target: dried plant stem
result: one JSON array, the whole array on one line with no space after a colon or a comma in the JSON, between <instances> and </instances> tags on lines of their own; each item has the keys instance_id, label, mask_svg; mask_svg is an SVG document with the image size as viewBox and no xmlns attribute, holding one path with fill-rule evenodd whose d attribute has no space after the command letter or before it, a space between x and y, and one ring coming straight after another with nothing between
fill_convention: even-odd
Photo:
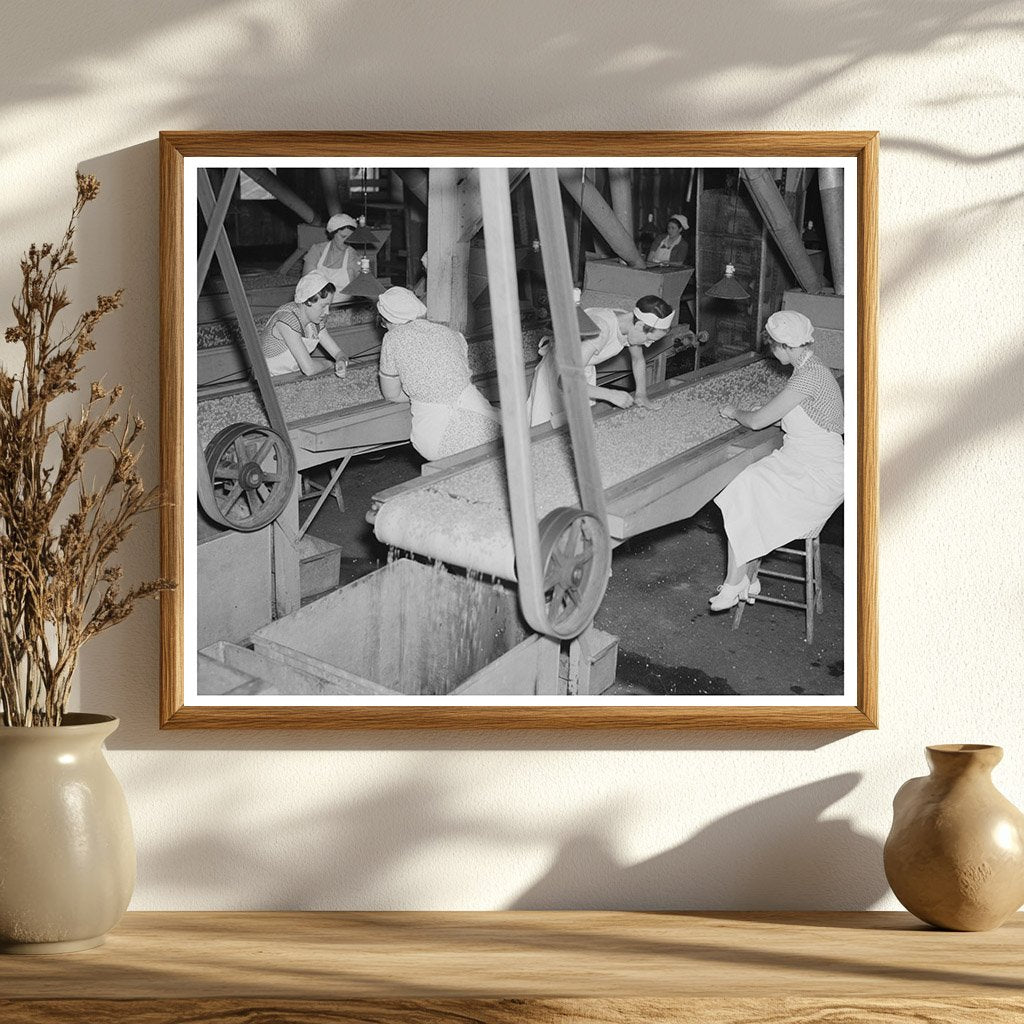
<instances>
[{"instance_id":1,"label":"dried plant stem","mask_svg":"<svg viewBox=\"0 0 1024 1024\"><path fill-rule=\"evenodd\" d=\"M172 586L167 580L152 580L121 591L122 568L110 562L139 516L159 505L159 490L146 491L137 471L144 421L129 408L123 416L115 409L124 392L120 384L108 392L100 381L94 381L80 415L49 423L48 414L53 401L78 391L83 357L95 348L92 333L101 319L121 305L121 292L97 297L96 306L80 315L68 332L57 330L57 318L70 302L58 276L77 261L73 245L79 214L98 193L99 184L93 176L77 175L77 199L61 243L32 246L21 262L22 286L11 306L16 323L5 331L5 340L25 349L21 372L15 377L0 369L0 705L4 725L58 725L67 708L80 649L89 639L130 615L136 601ZM100 488L84 485L84 463L93 453L110 457L109 476ZM78 492L69 512L65 502L77 484Z\"/></svg>"}]
</instances>

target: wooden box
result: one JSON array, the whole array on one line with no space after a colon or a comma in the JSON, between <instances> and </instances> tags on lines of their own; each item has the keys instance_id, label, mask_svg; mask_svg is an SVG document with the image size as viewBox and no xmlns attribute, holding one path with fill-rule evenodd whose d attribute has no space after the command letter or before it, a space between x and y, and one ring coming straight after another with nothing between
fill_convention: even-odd
<instances>
[{"instance_id":1,"label":"wooden box","mask_svg":"<svg viewBox=\"0 0 1024 1024\"><path fill-rule=\"evenodd\" d=\"M331 684L331 692L392 697L402 695L553 695L566 692L565 680L560 676L560 644L530 631L520 616L515 591L409 559L400 559L253 633L255 652ZM605 689L614 679L615 638L596 630L590 645L593 685L603 679Z\"/></svg>"},{"instance_id":2,"label":"wooden box","mask_svg":"<svg viewBox=\"0 0 1024 1024\"><path fill-rule=\"evenodd\" d=\"M693 274L693 267L651 267L642 269L625 266L617 257L612 259L588 260L585 267L584 292L625 297L627 302L631 303L641 296L652 294L661 297L674 309L678 308L681 295ZM601 302L591 302L590 305L601 305ZM583 301L585 309L588 303Z\"/></svg>"},{"instance_id":3,"label":"wooden box","mask_svg":"<svg viewBox=\"0 0 1024 1024\"><path fill-rule=\"evenodd\" d=\"M799 289L784 291L782 306L783 310L795 310L807 316L815 327L841 331L844 329L844 296L826 294L810 295Z\"/></svg>"},{"instance_id":4,"label":"wooden box","mask_svg":"<svg viewBox=\"0 0 1024 1024\"><path fill-rule=\"evenodd\" d=\"M200 649L220 640L244 642L252 631L270 621L272 614L272 526L253 532L239 532L208 527L197 549L197 575L200 582L197 595L197 641Z\"/></svg>"},{"instance_id":5,"label":"wooden box","mask_svg":"<svg viewBox=\"0 0 1024 1024\"><path fill-rule=\"evenodd\" d=\"M300 559L300 597L304 599L315 597L338 588L340 583L341 561L341 546L321 538L307 534L297 543Z\"/></svg>"}]
</instances>

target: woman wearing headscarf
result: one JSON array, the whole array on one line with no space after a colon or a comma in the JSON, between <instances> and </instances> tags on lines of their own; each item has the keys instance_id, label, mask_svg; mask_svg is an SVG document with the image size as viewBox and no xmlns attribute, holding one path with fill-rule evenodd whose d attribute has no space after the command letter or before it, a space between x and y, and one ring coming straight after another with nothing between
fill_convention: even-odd
<instances>
[{"instance_id":1,"label":"woman wearing headscarf","mask_svg":"<svg viewBox=\"0 0 1024 1024\"><path fill-rule=\"evenodd\" d=\"M658 266L680 266L684 265L688 252L688 244L683 237L683 231L689 229L688 219L683 214L676 214L669 218L666 233L655 238L647 256L648 263Z\"/></svg>"},{"instance_id":2,"label":"woman wearing headscarf","mask_svg":"<svg viewBox=\"0 0 1024 1024\"><path fill-rule=\"evenodd\" d=\"M331 367L327 360L313 358L312 353L318 346L331 356L336 377L346 376L348 360L326 329L324 322L335 291L334 285L321 273L315 271L302 277L296 286L295 300L280 307L272 314L261 333L261 345L271 375L279 375L301 371L304 375L311 375Z\"/></svg>"},{"instance_id":3,"label":"woman wearing headscarf","mask_svg":"<svg viewBox=\"0 0 1024 1024\"><path fill-rule=\"evenodd\" d=\"M377 307L386 333L381 346L379 373L382 394L390 402L410 402L412 421L411 443L426 460L433 461L498 438L501 434L499 411L491 406L471 381L467 342L463 335L445 326L425 319L426 307L408 288L391 287L378 298Z\"/></svg>"},{"instance_id":4,"label":"woman wearing headscarf","mask_svg":"<svg viewBox=\"0 0 1024 1024\"><path fill-rule=\"evenodd\" d=\"M723 611L759 592L759 584L750 585L748 563L795 539L815 535L842 502L844 475L844 407L841 391L831 371L813 354L813 324L804 314L794 311L778 311L766 320L766 328L773 355L781 363L794 369L784 390L759 409L743 410L730 403L721 408L720 414L756 431L780 421L784 434L783 446L743 471L714 499L722 510L728 541L728 565L726 579L710 602L711 611Z\"/></svg>"},{"instance_id":5,"label":"woman wearing headscarf","mask_svg":"<svg viewBox=\"0 0 1024 1024\"><path fill-rule=\"evenodd\" d=\"M322 274L334 285L336 293L340 293L359 272L359 253L345 243L357 226L356 219L344 214L336 214L329 219L326 226L328 241L312 245L303 258L303 275L316 271Z\"/></svg>"},{"instance_id":6,"label":"woman wearing headscarf","mask_svg":"<svg viewBox=\"0 0 1024 1024\"><path fill-rule=\"evenodd\" d=\"M632 311L595 307L584 310L599 329L598 336L581 341L581 357L591 401L602 400L624 409L635 404L647 408L659 407L647 396L645 349L665 336L675 317L672 308L659 296L650 295L639 298ZM548 345L541 350L542 357L535 371L527 406L531 426L548 422L564 410L552 346ZM628 347L635 386L635 393L597 386L597 366Z\"/></svg>"}]
</instances>

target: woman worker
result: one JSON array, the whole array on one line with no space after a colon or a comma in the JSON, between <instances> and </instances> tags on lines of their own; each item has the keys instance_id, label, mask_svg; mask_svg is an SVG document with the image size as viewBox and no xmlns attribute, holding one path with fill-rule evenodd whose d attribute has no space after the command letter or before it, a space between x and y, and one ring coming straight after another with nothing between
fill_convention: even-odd
<instances>
[{"instance_id":1,"label":"woman worker","mask_svg":"<svg viewBox=\"0 0 1024 1024\"><path fill-rule=\"evenodd\" d=\"M425 320L426 307L410 290L402 287L391 287L378 298L377 307L386 333L381 346L379 373L381 392L389 402L410 402L412 421L411 443L426 460L433 461L498 438L501 433L499 411L491 406L471 381L467 343L463 335L445 326Z\"/></svg>"},{"instance_id":2,"label":"woman worker","mask_svg":"<svg viewBox=\"0 0 1024 1024\"><path fill-rule=\"evenodd\" d=\"M632 312L617 309L589 308L584 310L599 329L597 337L582 340L581 353L590 399L606 401L623 409L635 405L655 410L659 406L648 398L646 387L646 373L645 348L664 337L672 323L674 314L670 305L658 296L649 295L638 299ZM562 412L563 406L554 359L553 346L549 344L541 352L542 357L536 368L528 401L528 413L531 426L545 423ZM597 386L597 365L615 356L626 347L629 351L636 393Z\"/></svg>"},{"instance_id":3,"label":"woman worker","mask_svg":"<svg viewBox=\"0 0 1024 1024\"><path fill-rule=\"evenodd\" d=\"M333 366L336 376L345 377L348 360L323 325L336 287L321 273L315 271L302 277L296 286L295 300L280 307L272 314L261 333L261 344L271 375L280 375L299 371L308 376ZM333 364L323 359L314 359L311 354L319 346L333 358Z\"/></svg>"},{"instance_id":4,"label":"woman worker","mask_svg":"<svg viewBox=\"0 0 1024 1024\"><path fill-rule=\"evenodd\" d=\"M303 275L316 271L324 275L335 287L336 293L340 293L359 272L359 254L345 243L357 226L356 219L344 214L336 214L329 219L326 226L328 241L321 243L316 243L308 250L303 259Z\"/></svg>"},{"instance_id":5,"label":"woman worker","mask_svg":"<svg viewBox=\"0 0 1024 1024\"><path fill-rule=\"evenodd\" d=\"M661 266L684 266L689 247L682 234L689 226L687 218L681 214L674 214L668 221L666 233L655 238L649 251L647 258L649 264Z\"/></svg>"},{"instance_id":6,"label":"woman worker","mask_svg":"<svg viewBox=\"0 0 1024 1024\"><path fill-rule=\"evenodd\" d=\"M839 387L830 370L813 353L813 327L807 316L795 311L778 311L766 320L766 328L774 357L794 370L784 390L758 410L741 410L729 403L719 413L756 431L780 421L784 432L783 447L742 471L715 499L722 511L728 540L728 573L716 596L709 599L712 612L726 610L760 591L759 581L751 586L747 563L795 539L815 535L843 500L844 434L844 405Z\"/></svg>"}]
</instances>

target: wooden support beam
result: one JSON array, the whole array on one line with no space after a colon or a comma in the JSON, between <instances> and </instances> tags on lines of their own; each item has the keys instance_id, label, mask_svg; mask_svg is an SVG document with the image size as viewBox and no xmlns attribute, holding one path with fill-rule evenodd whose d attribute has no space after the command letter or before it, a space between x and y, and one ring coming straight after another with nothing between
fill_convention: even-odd
<instances>
[{"instance_id":1,"label":"wooden support beam","mask_svg":"<svg viewBox=\"0 0 1024 1024\"><path fill-rule=\"evenodd\" d=\"M313 224L319 222L319 216L308 203L277 178L273 172L264 168L245 168L245 173L254 181L299 216L306 223Z\"/></svg>"},{"instance_id":2,"label":"wooden support beam","mask_svg":"<svg viewBox=\"0 0 1024 1024\"><path fill-rule=\"evenodd\" d=\"M483 226L483 218L478 169L472 167L459 184L462 221L462 230L461 241L470 242ZM508 170L509 182L510 196L527 177L529 172L527 168L512 168Z\"/></svg>"},{"instance_id":3,"label":"wooden support beam","mask_svg":"<svg viewBox=\"0 0 1024 1024\"><path fill-rule=\"evenodd\" d=\"M761 215L802 288L809 294L819 294L822 287L821 279L810 260L790 211L779 193L771 172L764 168L741 168L740 173Z\"/></svg>"},{"instance_id":4,"label":"wooden support beam","mask_svg":"<svg viewBox=\"0 0 1024 1024\"><path fill-rule=\"evenodd\" d=\"M609 169L609 178L612 206L614 213L622 224L624 229L630 237L636 237L633 209L633 202L631 177L632 173L631 169L624 167L614 167Z\"/></svg>"},{"instance_id":5,"label":"wooden support beam","mask_svg":"<svg viewBox=\"0 0 1024 1024\"><path fill-rule=\"evenodd\" d=\"M844 223L843 219L844 193L843 168L819 168L818 179L826 238L832 270L834 288L837 295L844 295Z\"/></svg>"},{"instance_id":6,"label":"wooden support beam","mask_svg":"<svg viewBox=\"0 0 1024 1024\"><path fill-rule=\"evenodd\" d=\"M636 243L616 216L611 207L597 192L595 188L582 189L580 170L571 168L563 168L558 170L558 177L562 186L582 209L593 225L617 255L631 266L639 268L646 267L646 261L637 248Z\"/></svg>"},{"instance_id":7,"label":"wooden support beam","mask_svg":"<svg viewBox=\"0 0 1024 1024\"><path fill-rule=\"evenodd\" d=\"M461 169L452 167L432 167L429 174L428 219L428 242L427 317L433 321L447 324L454 330L465 331L468 321L468 272L469 242L463 238L461 196L458 183L465 173Z\"/></svg>"},{"instance_id":8,"label":"wooden support beam","mask_svg":"<svg viewBox=\"0 0 1024 1024\"><path fill-rule=\"evenodd\" d=\"M219 186L219 194L211 216L197 262L197 296L201 293L208 274L220 232L223 226L235 186L238 181L240 172L239 168L228 168Z\"/></svg>"},{"instance_id":9,"label":"wooden support beam","mask_svg":"<svg viewBox=\"0 0 1024 1024\"><path fill-rule=\"evenodd\" d=\"M329 218L342 212L338 182L337 168L326 167L319 169L328 217Z\"/></svg>"}]
</instances>

